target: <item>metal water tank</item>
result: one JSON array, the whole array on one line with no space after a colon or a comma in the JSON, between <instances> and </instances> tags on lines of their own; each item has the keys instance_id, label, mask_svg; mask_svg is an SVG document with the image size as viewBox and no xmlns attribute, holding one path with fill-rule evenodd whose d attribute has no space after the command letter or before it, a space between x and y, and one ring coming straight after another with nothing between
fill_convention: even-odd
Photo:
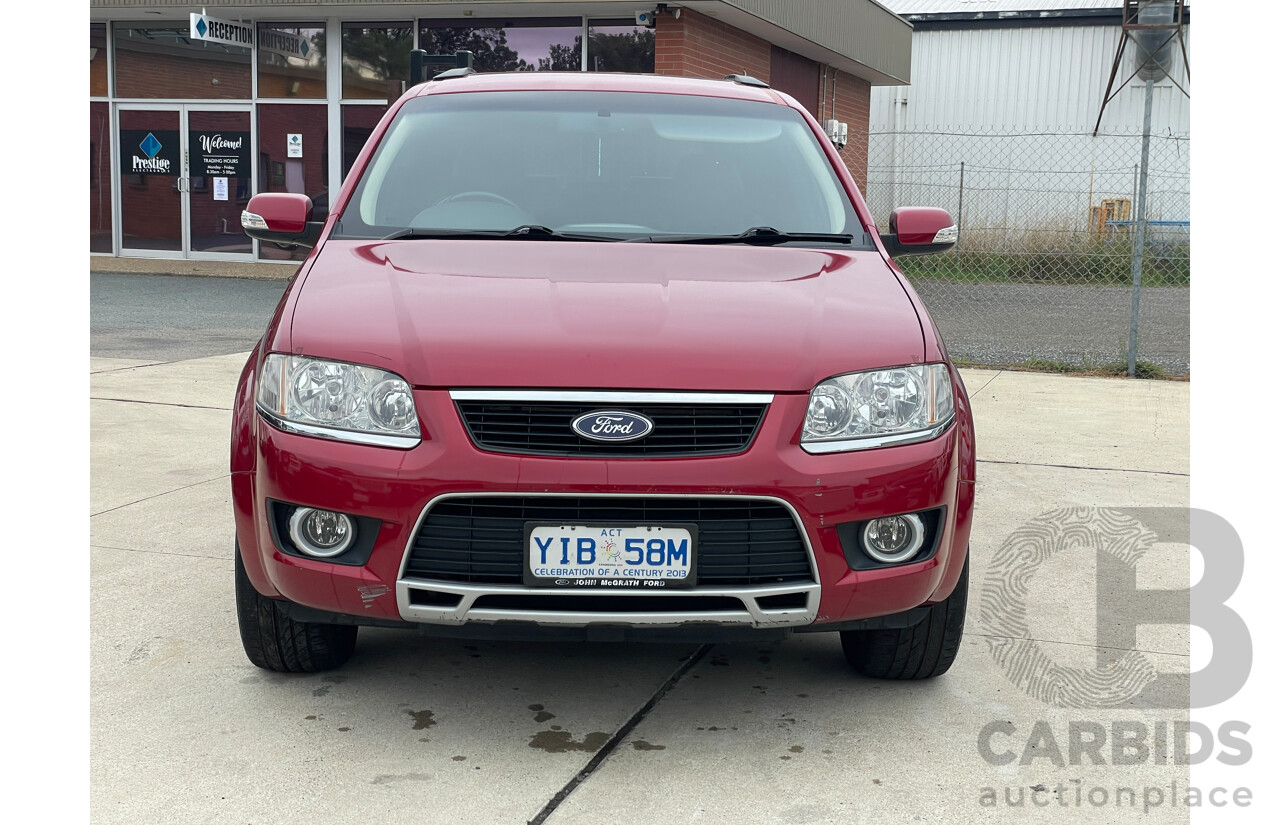
<instances>
[{"instance_id":1,"label":"metal water tank","mask_svg":"<svg viewBox=\"0 0 1280 825\"><path fill-rule=\"evenodd\" d=\"M1174 26L1175 14L1175 3L1171 0L1151 0L1140 7L1138 14L1138 23L1146 25L1166 25L1168 28L1148 29L1138 29L1132 33L1139 48L1134 50L1135 60L1138 64L1137 76L1142 80L1157 80L1169 73L1176 31Z\"/></svg>"}]
</instances>

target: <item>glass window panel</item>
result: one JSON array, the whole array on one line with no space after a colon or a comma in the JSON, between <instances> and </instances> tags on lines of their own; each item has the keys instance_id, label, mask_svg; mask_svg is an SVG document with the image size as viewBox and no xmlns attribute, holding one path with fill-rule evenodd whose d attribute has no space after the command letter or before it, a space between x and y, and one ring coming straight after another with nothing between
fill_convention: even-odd
<instances>
[{"instance_id":1,"label":"glass window panel","mask_svg":"<svg viewBox=\"0 0 1280 825\"><path fill-rule=\"evenodd\" d=\"M770 226L785 232L855 233L860 239L862 226L818 139L798 111L764 102L661 94L538 91L427 95L407 101L359 182L341 220L346 237L381 237L404 227L507 231L524 224L539 224L561 231L627 238L653 234L738 234L751 227Z\"/></svg>"},{"instance_id":2,"label":"glass window panel","mask_svg":"<svg viewBox=\"0 0 1280 825\"><path fill-rule=\"evenodd\" d=\"M352 167L357 157L388 107L384 105L344 105L342 109L343 131L343 175L344 179Z\"/></svg>"},{"instance_id":3,"label":"glass window panel","mask_svg":"<svg viewBox=\"0 0 1280 825\"><path fill-rule=\"evenodd\" d=\"M264 104L258 106L258 192L291 192L305 194L311 197L314 209L313 219L322 220L327 217L329 200L327 184L328 153L327 108L324 104ZM294 246L262 242L259 246L259 258L272 260L302 260L310 250ZM301 148L290 149L290 135L301 135Z\"/></svg>"},{"instance_id":4,"label":"glass window panel","mask_svg":"<svg viewBox=\"0 0 1280 825\"><path fill-rule=\"evenodd\" d=\"M112 214L110 173L111 169L111 132L109 120L109 104L105 102L91 102L90 148L91 160L90 187L90 252L112 252Z\"/></svg>"},{"instance_id":5,"label":"glass window panel","mask_svg":"<svg viewBox=\"0 0 1280 825\"><path fill-rule=\"evenodd\" d=\"M188 24L160 26L148 23L116 23L114 27L116 95L124 98L247 99L251 96L251 48L191 40Z\"/></svg>"},{"instance_id":6,"label":"glass window panel","mask_svg":"<svg viewBox=\"0 0 1280 825\"><path fill-rule=\"evenodd\" d=\"M108 82L106 26L100 23L91 25L90 45L91 53L90 86L90 95L105 97L109 95Z\"/></svg>"},{"instance_id":7,"label":"glass window panel","mask_svg":"<svg viewBox=\"0 0 1280 825\"><path fill-rule=\"evenodd\" d=\"M582 18L550 18L498 19L479 21L470 18L420 20L419 47L431 55L450 55L460 50L469 50L474 54L474 68L480 72L525 71L580 71ZM450 67L429 67L428 77Z\"/></svg>"},{"instance_id":8,"label":"glass window panel","mask_svg":"<svg viewBox=\"0 0 1280 825\"><path fill-rule=\"evenodd\" d=\"M413 44L411 23L400 24L378 24L344 23L342 31L342 73L343 81L342 98L347 99L389 99L388 81L408 81L410 54Z\"/></svg>"},{"instance_id":9,"label":"glass window panel","mask_svg":"<svg viewBox=\"0 0 1280 825\"><path fill-rule=\"evenodd\" d=\"M153 111L122 110L119 114L120 185L122 246L126 249L151 249L182 252L182 199L178 185L181 174L181 155L180 116L177 110ZM133 159L147 157L161 161L155 165L138 164Z\"/></svg>"},{"instance_id":10,"label":"glass window panel","mask_svg":"<svg viewBox=\"0 0 1280 825\"><path fill-rule=\"evenodd\" d=\"M274 23L258 25L258 97L263 98L285 98L326 99L326 54L325 31L323 24L287 24Z\"/></svg>"},{"instance_id":11,"label":"glass window panel","mask_svg":"<svg viewBox=\"0 0 1280 825\"><path fill-rule=\"evenodd\" d=\"M604 72L650 73L655 71L655 31L624 20L594 20L589 23L588 70Z\"/></svg>"}]
</instances>

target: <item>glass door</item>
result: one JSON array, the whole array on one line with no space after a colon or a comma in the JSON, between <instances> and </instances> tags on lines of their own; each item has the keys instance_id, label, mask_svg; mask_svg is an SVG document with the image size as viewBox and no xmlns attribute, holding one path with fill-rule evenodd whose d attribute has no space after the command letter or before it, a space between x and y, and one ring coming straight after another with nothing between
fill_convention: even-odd
<instances>
[{"instance_id":1,"label":"glass door","mask_svg":"<svg viewBox=\"0 0 1280 825\"><path fill-rule=\"evenodd\" d=\"M173 257L252 261L253 243L241 230L240 215L253 192L250 106L179 104L120 104L119 111L120 182L120 249L124 255L147 257Z\"/></svg>"},{"instance_id":2,"label":"glass door","mask_svg":"<svg viewBox=\"0 0 1280 825\"><path fill-rule=\"evenodd\" d=\"M180 106L161 107L150 105L126 108L122 105L119 112L119 148L120 248L126 256L172 257L184 251L184 217L185 203L182 192L184 176L182 141L182 112Z\"/></svg>"}]
</instances>

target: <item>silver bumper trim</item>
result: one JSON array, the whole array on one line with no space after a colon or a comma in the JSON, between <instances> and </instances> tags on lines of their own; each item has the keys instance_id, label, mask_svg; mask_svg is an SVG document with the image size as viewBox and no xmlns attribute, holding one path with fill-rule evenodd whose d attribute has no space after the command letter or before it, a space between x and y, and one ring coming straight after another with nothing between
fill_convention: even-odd
<instances>
[{"instance_id":1,"label":"silver bumper trim","mask_svg":"<svg viewBox=\"0 0 1280 825\"><path fill-rule=\"evenodd\" d=\"M770 628L810 625L816 619L821 593L814 550L799 515L786 500L767 496L668 494L507 493L449 493L432 498L423 509L407 539L395 588L398 610L403 621L448 625L518 621L549 625L577 627L598 624L657 627L704 623ZM656 592L651 589L543 588L503 585L480 585L405 577L415 538L426 516L437 503L457 497L590 498L708 499L765 501L782 505L791 515L802 538L809 560L811 581L737 587L708 587ZM606 612L476 608L476 601L486 595L569 596L602 596L605 592L620 599L641 596L668 598L675 609L659 611ZM678 600L693 597L725 597L740 600L742 610L679 610ZM460 599L456 605L444 606L412 604L413 592L456 594ZM804 608L766 609L759 604L758 599L785 595L804 596Z\"/></svg>"}]
</instances>

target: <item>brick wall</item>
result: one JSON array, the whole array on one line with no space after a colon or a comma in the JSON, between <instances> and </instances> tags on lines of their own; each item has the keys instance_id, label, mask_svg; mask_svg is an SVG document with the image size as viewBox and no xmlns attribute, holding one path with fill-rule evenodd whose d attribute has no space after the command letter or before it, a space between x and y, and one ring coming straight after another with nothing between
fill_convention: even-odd
<instances>
[{"instance_id":1,"label":"brick wall","mask_svg":"<svg viewBox=\"0 0 1280 825\"><path fill-rule=\"evenodd\" d=\"M870 99L871 87L870 82L836 70L833 77L829 69L828 76L828 88L825 95L827 103L824 118L834 118L848 124L849 142L840 154L853 175L860 189L865 192L866 188Z\"/></svg>"},{"instance_id":2,"label":"brick wall","mask_svg":"<svg viewBox=\"0 0 1280 825\"><path fill-rule=\"evenodd\" d=\"M684 9L679 20L667 14L658 15L655 48L655 70L656 74L720 79L729 74L747 74L767 82L769 78L771 44L703 14Z\"/></svg>"}]
</instances>

